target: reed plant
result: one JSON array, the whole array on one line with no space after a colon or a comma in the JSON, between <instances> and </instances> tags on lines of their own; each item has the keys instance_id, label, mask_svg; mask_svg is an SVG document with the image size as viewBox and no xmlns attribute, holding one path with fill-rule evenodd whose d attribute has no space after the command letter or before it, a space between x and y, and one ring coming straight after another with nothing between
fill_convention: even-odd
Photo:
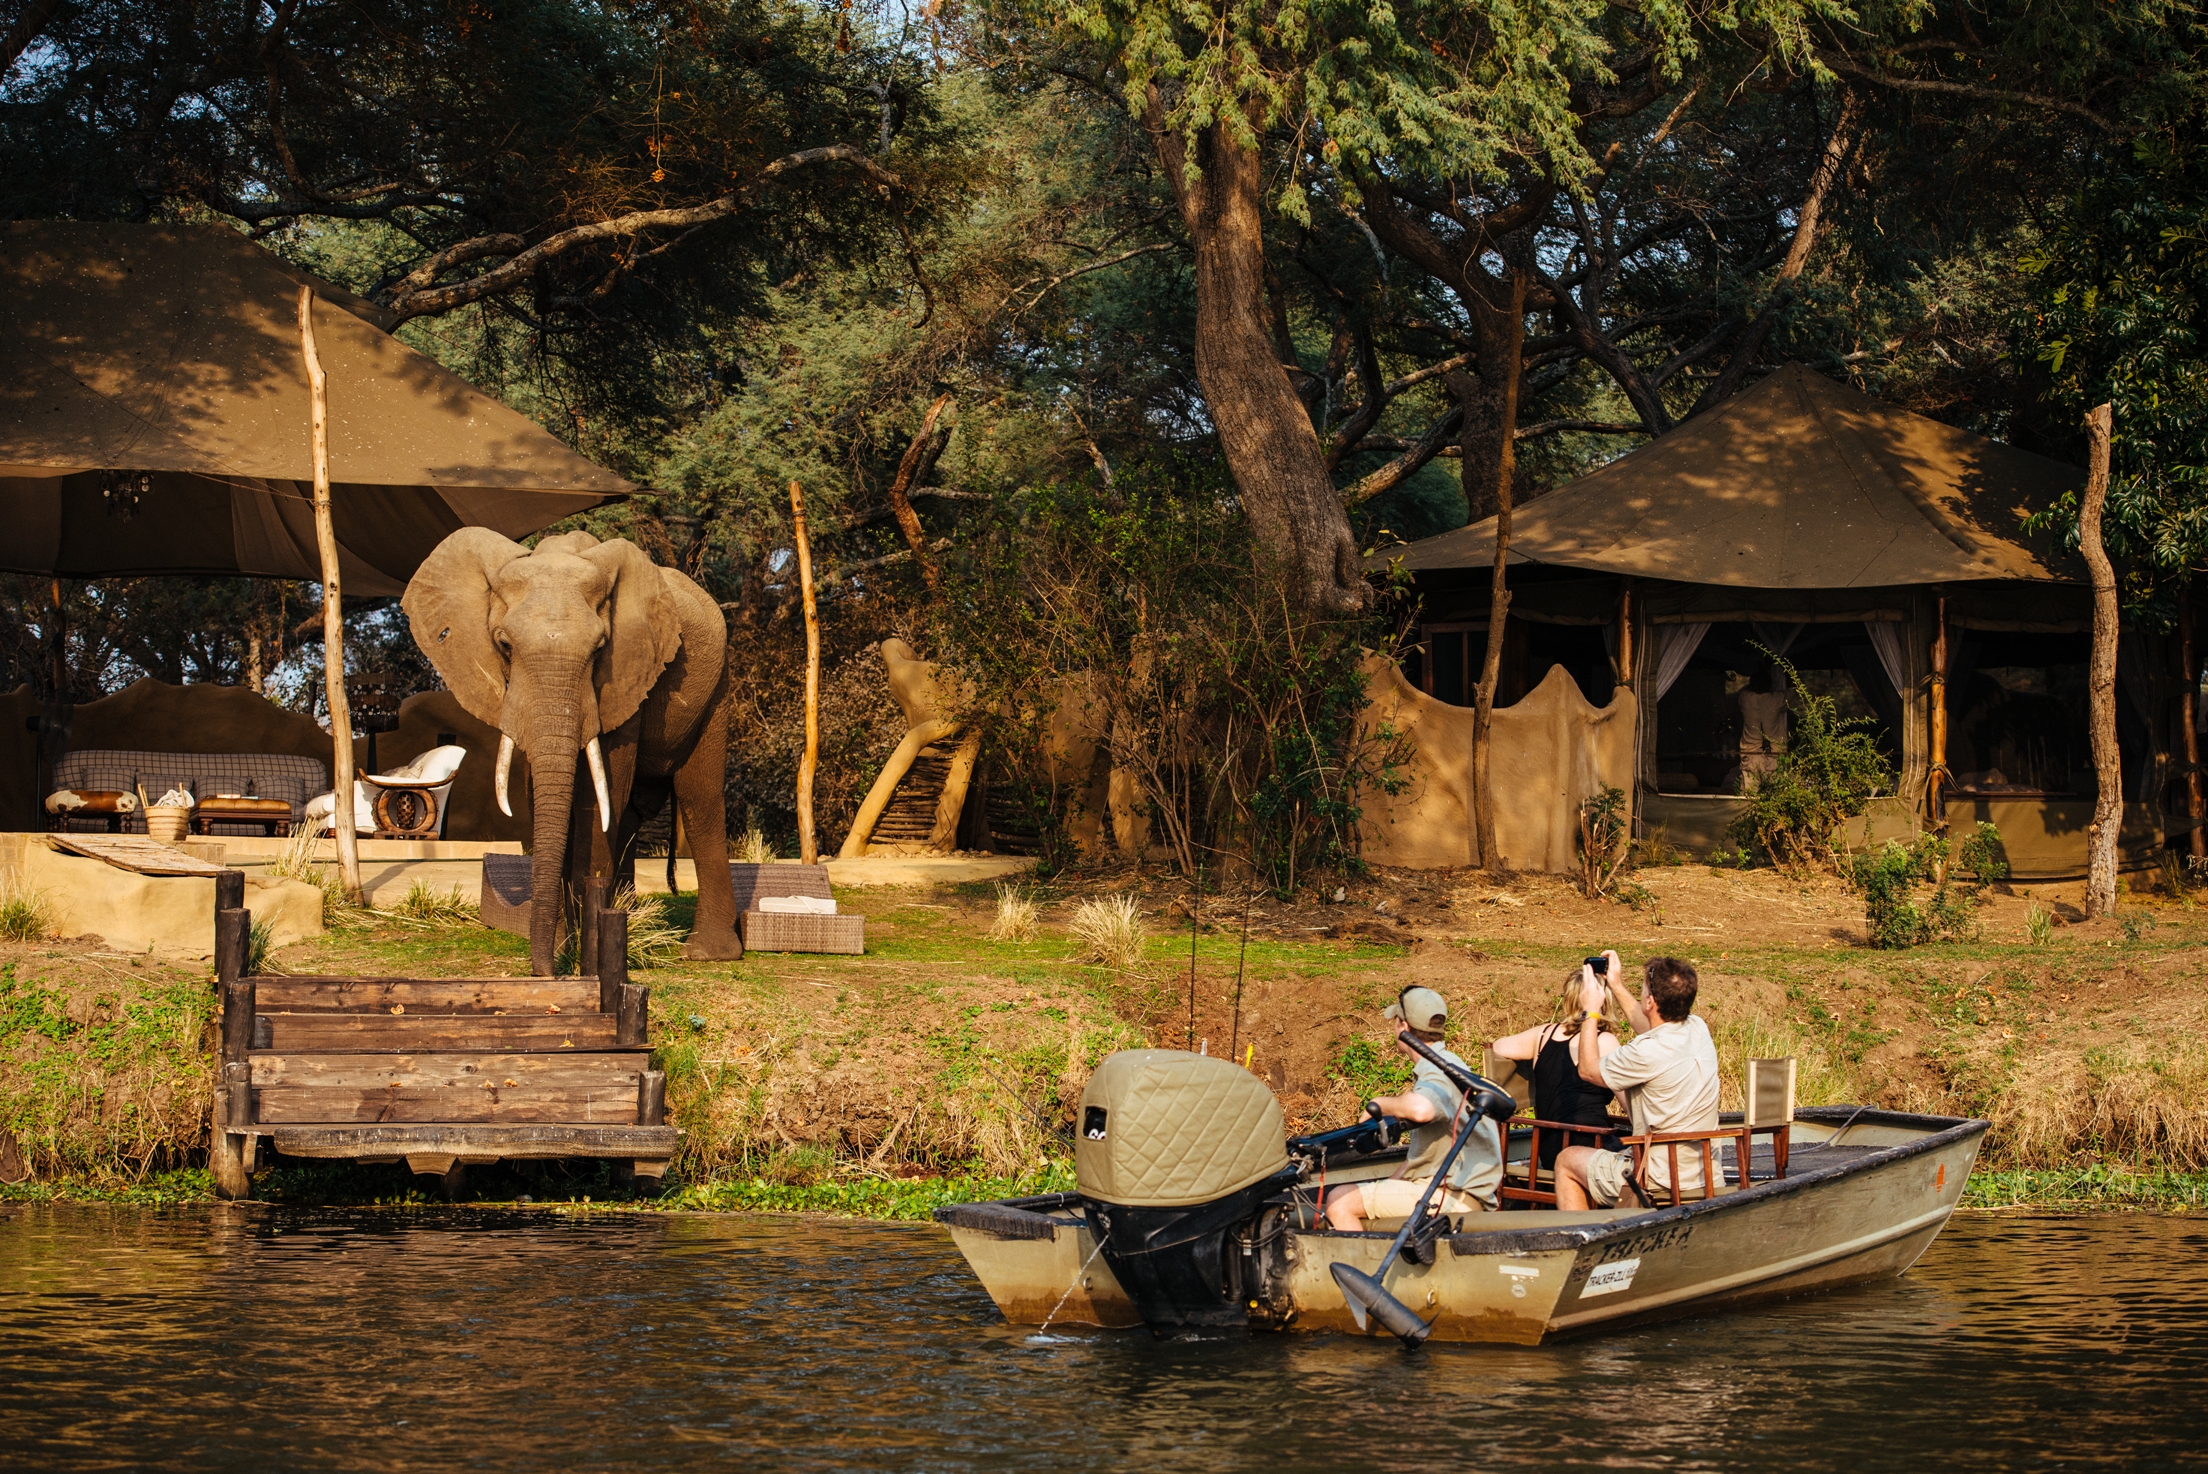
<instances>
[{"instance_id":1,"label":"reed plant","mask_svg":"<svg viewBox=\"0 0 2208 1474\"><path fill-rule=\"evenodd\" d=\"M1084 901L1074 910L1069 927L1078 944L1078 957L1101 965L1115 975L1123 977L1140 974L1149 929L1134 896L1128 892Z\"/></svg>"},{"instance_id":2,"label":"reed plant","mask_svg":"<svg viewBox=\"0 0 2208 1474\"><path fill-rule=\"evenodd\" d=\"M53 933L55 926L55 915L49 897L13 878L0 882L0 939L19 942L40 941Z\"/></svg>"},{"instance_id":3,"label":"reed plant","mask_svg":"<svg viewBox=\"0 0 2208 1474\"><path fill-rule=\"evenodd\" d=\"M991 941L1023 944L1036 940L1040 907L1037 899L1022 886L1013 882L1000 882L996 888L997 909L995 919L987 936Z\"/></svg>"}]
</instances>

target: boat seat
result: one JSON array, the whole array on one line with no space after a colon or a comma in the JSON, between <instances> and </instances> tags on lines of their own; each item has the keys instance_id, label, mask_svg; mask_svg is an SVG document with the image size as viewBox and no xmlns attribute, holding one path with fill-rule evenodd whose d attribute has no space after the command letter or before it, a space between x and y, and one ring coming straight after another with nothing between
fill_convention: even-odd
<instances>
[{"instance_id":1,"label":"boat seat","mask_svg":"<svg viewBox=\"0 0 2208 1474\"><path fill-rule=\"evenodd\" d=\"M1553 1168L1550 1175L1551 1187L1543 1188L1540 1162L1542 1134L1548 1132L1565 1134L1565 1145L1599 1145L1602 1137L1630 1130L1630 1121L1614 1118L1610 1125L1602 1127L1521 1118L1504 1123L1506 1130L1530 1128L1527 1156L1522 1163L1510 1160L1506 1149L1505 1181L1497 1193L1502 1202L1554 1208L1558 1202L1553 1186Z\"/></svg>"},{"instance_id":2,"label":"boat seat","mask_svg":"<svg viewBox=\"0 0 2208 1474\"><path fill-rule=\"evenodd\" d=\"M1622 1138L1634 1159L1633 1179L1656 1207L1677 1206L1683 1202L1712 1198L1745 1186L1750 1158L1750 1126L1736 1125L1705 1131L1643 1133ZM1683 1196L1678 1186L1680 1175L1679 1149L1699 1150L1702 1168L1702 1190L1692 1197ZM1730 1139L1734 1144L1736 1168L1742 1182L1728 1184L1717 1145ZM1651 1186L1649 1176L1659 1151L1665 1158L1669 1187Z\"/></svg>"}]
</instances>

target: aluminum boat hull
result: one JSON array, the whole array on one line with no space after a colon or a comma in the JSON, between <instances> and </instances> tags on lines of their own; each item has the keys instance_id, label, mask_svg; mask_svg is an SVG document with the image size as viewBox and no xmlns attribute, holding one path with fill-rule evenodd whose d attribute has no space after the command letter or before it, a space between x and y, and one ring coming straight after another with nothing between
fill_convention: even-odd
<instances>
[{"instance_id":1,"label":"aluminum boat hull","mask_svg":"<svg viewBox=\"0 0 2208 1474\"><path fill-rule=\"evenodd\" d=\"M1441 1239L1432 1266L1400 1261L1389 1270L1387 1289L1432 1325L1431 1340L1523 1344L1899 1276L1924 1253L1958 1205L1988 1123L1835 1106L1797 1112L1789 1174L1676 1207L1585 1212L1507 1211L1458 1220L1460 1231ZM937 1215L1009 1322L1133 1327L1143 1322L1100 1254L1073 1194L942 1208ZM1269 1296L1251 1305L1253 1327L1361 1334L1329 1268L1336 1262L1373 1272L1386 1252L1394 1225L1378 1223L1361 1235L1306 1228L1287 1229ZM1388 1175L1384 1161L1334 1180Z\"/></svg>"}]
</instances>

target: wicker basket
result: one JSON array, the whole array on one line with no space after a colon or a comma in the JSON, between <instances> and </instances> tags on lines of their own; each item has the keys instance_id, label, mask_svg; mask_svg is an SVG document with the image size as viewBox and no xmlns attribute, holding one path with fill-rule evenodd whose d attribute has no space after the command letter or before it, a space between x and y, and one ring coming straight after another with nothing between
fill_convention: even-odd
<instances>
[{"instance_id":1,"label":"wicker basket","mask_svg":"<svg viewBox=\"0 0 2208 1474\"><path fill-rule=\"evenodd\" d=\"M797 952L859 955L864 953L864 915L767 912L752 910L741 913L742 937L746 950L772 952Z\"/></svg>"},{"instance_id":2,"label":"wicker basket","mask_svg":"<svg viewBox=\"0 0 2208 1474\"><path fill-rule=\"evenodd\" d=\"M169 805L150 805L144 811L148 837L159 843L174 844L182 840L189 829L192 810L185 807Z\"/></svg>"}]
</instances>

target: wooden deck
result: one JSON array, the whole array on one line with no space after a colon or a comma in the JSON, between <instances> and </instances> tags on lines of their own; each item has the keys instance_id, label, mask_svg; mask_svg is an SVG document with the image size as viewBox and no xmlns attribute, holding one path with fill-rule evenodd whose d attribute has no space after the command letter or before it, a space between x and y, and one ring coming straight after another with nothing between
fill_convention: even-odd
<instances>
[{"instance_id":1,"label":"wooden deck","mask_svg":"<svg viewBox=\"0 0 2208 1474\"><path fill-rule=\"evenodd\" d=\"M251 918L242 908L242 875L232 871L217 883L216 964L221 994L223 1081L214 1109L211 1164L222 1197L248 1197L251 1173L262 1154L406 1164L456 1192L466 1167L506 1159L605 1158L645 1180L663 1176L681 1134L665 1123L664 1076L650 1068L649 990L626 980L626 914L600 910L581 950L601 960L594 977L443 979L240 975Z\"/></svg>"}]
</instances>

